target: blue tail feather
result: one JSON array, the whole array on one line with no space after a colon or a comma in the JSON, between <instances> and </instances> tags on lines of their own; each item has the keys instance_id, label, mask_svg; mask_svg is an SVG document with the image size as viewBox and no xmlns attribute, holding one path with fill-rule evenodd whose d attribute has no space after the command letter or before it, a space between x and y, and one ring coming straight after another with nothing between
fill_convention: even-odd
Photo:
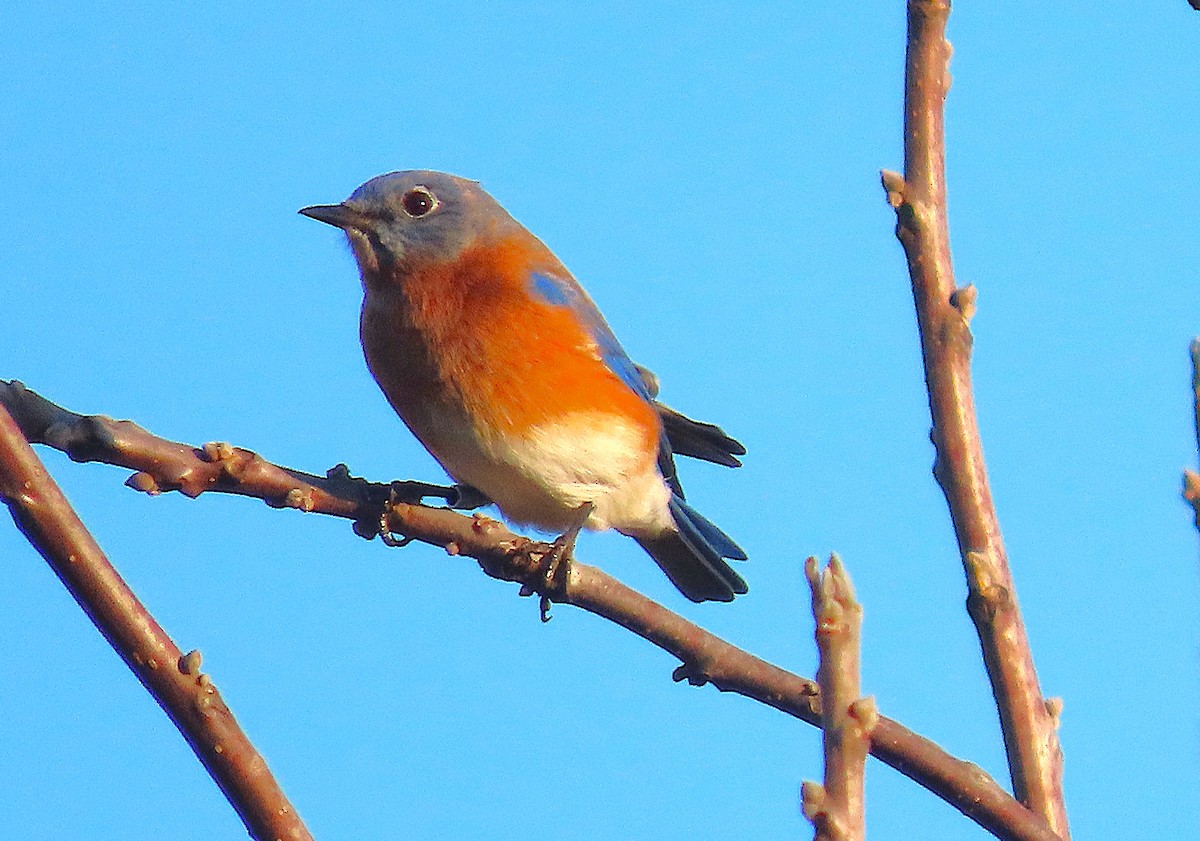
<instances>
[{"instance_id":1,"label":"blue tail feather","mask_svg":"<svg viewBox=\"0 0 1200 841\"><path fill-rule=\"evenodd\" d=\"M717 554L719 558L726 558L742 561L749 559L746 553L725 533L721 529L690 506L680 497L675 495L671 501L670 510L675 521L682 531L684 521L698 532L703 543Z\"/></svg>"},{"instance_id":2,"label":"blue tail feather","mask_svg":"<svg viewBox=\"0 0 1200 841\"><path fill-rule=\"evenodd\" d=\"M736 595L746 593L748 588L745 582L723 558L745 560L747 555L725 533L690 507L677 494L673 496L668 506L676 528L653 537L635 535L638 542L651 556L679 590L688 598L696 602L713 601L731 602Z\"/></svg>"}]
</instances>

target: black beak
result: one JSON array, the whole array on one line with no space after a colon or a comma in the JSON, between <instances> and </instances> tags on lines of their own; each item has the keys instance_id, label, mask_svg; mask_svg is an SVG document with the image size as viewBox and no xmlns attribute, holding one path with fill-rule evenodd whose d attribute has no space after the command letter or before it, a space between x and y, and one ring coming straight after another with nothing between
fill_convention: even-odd
<instances>
[{"instance_id":1,"label":"black beak","mask_svg":"<svg viewBox=\"0 0 1200 841\"><path fill-rule=\"evenodd\" d=\"M352 230L365 231L370 229L370 219L363 213L343 203L331 205L318 205L302 208L297 212L306 216L344 230Z\"/></svg>"}]
</instances>

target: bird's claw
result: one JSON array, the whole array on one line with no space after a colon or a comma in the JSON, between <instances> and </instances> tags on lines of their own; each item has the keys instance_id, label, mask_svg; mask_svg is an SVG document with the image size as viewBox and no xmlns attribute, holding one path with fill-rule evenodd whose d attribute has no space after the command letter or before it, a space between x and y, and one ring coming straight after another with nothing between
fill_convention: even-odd
<instances>
[{"instance_id":1,"label":"bird's claw","mask_svg":"<svg viewBox=\"0 0 1200 841\"><path fill-rule=\"evenodd\" d=\"M387 505L380 514L378 522L378 535L386 547L399 548L406 546L415 539L410 536L402 536L398 538L394 536L388 518L390 510L397 501L393 489Z\"/></svg>"},{"instance_id":2,"label":"bird's claw","mask_svg":"<svg viewBox=\"0 0 1200 841\"><path fill-rule=\"evenodd\" d=\"M594 508L594 504L588 503L580 507L578 522L558 536L542 555L539 564L538 584L528 581L522 585L520 595L527 596L540 592L539 607L541 622L547 622L551 619L550 611L552 600L549 593L564 593L569 576L570 564L574 557L574 548L579 534Z\"/></svg>"},{"instance_id":3,"label":"bird's claw","mask_svg":"<svg viewBox=\"0 0 1200 841\"><path fill-rule=\"evenodd\" d=\"M563 535L550 544L539 560L534 579L521 584L519 596L526 597L539 594L539 612L540 620L545 623L550 621L552 600L547 594L562 589L565 582L573 545L573 539L570 544L563 542L567 535Z\"/></svg>"},{"instance_id":4,"label":"bird's claw","mask_svg":"<svg viewBox=\"0 0 1200 841\"><path fill-rule=\"evenodd\" d=\"M549 551L543 556L541 573L544 589L554 589L564 582L573 554L575 535L562 534L550 546Z\"/></svg>"},{"instance_id":5,"label":"bird's claw","mask_svg":"<svg viewBox=\"0 0 1200 841\"><path fill-rule=\"evenodd\" d=\"M539 595L539 616L542 623L548 623L552 617L550 612L552 601L548 595ZM529 583L522 583L519 593L519 597L527 597L538 593L537 587Z\"/></svg>"}]
</instances>

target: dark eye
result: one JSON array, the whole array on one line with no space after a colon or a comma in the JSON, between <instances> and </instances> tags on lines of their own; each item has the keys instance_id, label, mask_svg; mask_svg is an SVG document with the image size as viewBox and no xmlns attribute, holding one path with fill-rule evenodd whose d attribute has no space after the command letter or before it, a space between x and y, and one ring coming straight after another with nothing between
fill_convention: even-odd
<instances>
[{"instance_id":1,"label":"dark eye","mask_svg":"<svg viewBox=\"0 0 1200 841\"><path fill-rule=\"evenodd\" d=\"M403 195L401 202L404 211L411 217L418 218L426 215L434 210L438 205L438 200L427 188L418 186L410 190Z\"/></svg>"}]
</instances>

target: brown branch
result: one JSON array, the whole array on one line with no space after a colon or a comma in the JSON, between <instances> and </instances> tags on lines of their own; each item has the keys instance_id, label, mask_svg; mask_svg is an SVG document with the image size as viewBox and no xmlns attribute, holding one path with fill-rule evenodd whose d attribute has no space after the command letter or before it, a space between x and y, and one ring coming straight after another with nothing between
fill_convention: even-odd
<instances>
[{"instance_id":1,"label":"brown branch","mask_svg":"<svg viewBox=\"0 0 1200 841\"><path fill-rule=\"evenodd\" d=\"M1193 372L1192 379L1194 406L1194 424L1198 451L1200 451L1200 336L1193 339L1190 345L1190 352ZM1196 528L1200 531L1200 474L1185 467L1183 481L1183 495L1185 499L1193 508Z\"/></svg>"},{"instance_id":2,"label":"brown branch","mask_svg":"<svg viewBox=\"0 0 1200 841\"><path fill-rule=\"evenodd\" d=\"M1194 405L1194 425L1198 451L1200 448L1200 337L1195 337L1189 346L1193 372L1192 381Z\"/></svg>"},{"instance_id":3,"label":"brown branch","mask_svg":"<svg viewBox=\"0 0 1200 841\"><path fill-rule=\"evenodd\" d=\"M1043 817L1064 840L1070 836L1062 789L1062 757L1057 735L1057 719L1040 690L988 482L976 416L970 376L971 335L968 326L975 307L975 287L956 288L949 245L944 158L944 100L948 91L950 46L944 34L949 11L948 0L909 0L905 95L904 176L884 171L883 184L897 215L896 232L906 254L916 306L933 424L932 439L937 452L934 473L947 499L969 585L968 609L977 629L997 705L1016 798Z\"/></svg>"},{"instance_id":4,"label":"brown branch","mask_svg":"<svg viewBox=\"0 0 1200 841\"><path fill-rule=\"evenodd\" d=\"M76 461L98 461L138 470L127 484L152 493L173 488L195 496L206 490L263 498L270 505L333 515L354 521L356 532L369 535L386 511L388 528L411 539L445 548L449 554L473 557L491 577L517 582L557 602L570 604L613 621L680 659L673 678L750 697L815 726L820 724L819 689L814 682L776 667L722 640L593 567L575 561L555 582L546 582L541 561L549 546L514 534L499 523L481 516L468 517L450 510L400 502L387 503L391 487L408 488L410 483L374 484L350 477L342 466L323 478L276 466L249 451L217 444L196 448L158 438L131 422L71 413L17 383L0 382L0 404L7 405L29 439L61 449ZM1027 841L1055 841L1056 837L1038 816L1021 806L979 767L951 756L933 742L882 716L871 739L871 754L939 796L999 838ZM411 482L417 490L431 487Z\"/></svg>"},{"instance_id":5,"label":"brown branch","mask_svg":"<svg viewBox=\"0 0 1200 841\"><path fill-rule=\"evenodd\" d=\"M835 554L823 573L815 557L807 558L805 569L811 592L816 638L820 659L817 677L821 692L824 759L824 785L805 782L802 791L804 812L815 827L815 841L863 841L865 834L864 770L872 731L878 723L878 714L873 699L860 696L860 665L862 608L856 600L849 575Z\"/></svg>"},{"instance_id":6,"label":"brown branch","mask_svg":"<svg viewBox=\"0 0 1200 841\"><path fill-rule=\"evenodd\" d=\"M9 508L18 527L42 555L93 622L175 724L240 816L253 838L301 841L312 838L258 753L237 724L208 675L200 673L200 653L195 650L184 656L112 567L24 437L8 411L0 403L0 496Z\"/></svg>"}]
</instances>

